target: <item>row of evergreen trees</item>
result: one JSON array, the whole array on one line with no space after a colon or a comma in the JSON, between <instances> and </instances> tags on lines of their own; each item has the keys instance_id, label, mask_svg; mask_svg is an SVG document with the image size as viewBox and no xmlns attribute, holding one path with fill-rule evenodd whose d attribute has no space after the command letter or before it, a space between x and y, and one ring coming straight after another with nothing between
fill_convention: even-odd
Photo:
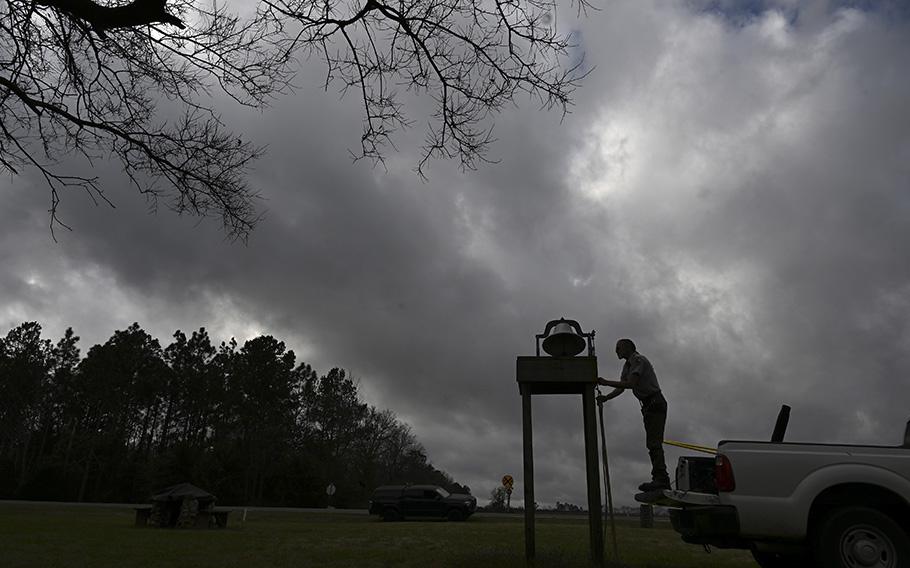
<instances>
[{"instance_id":1,"label":"row of evergreen trees","mask_svg":"<svg viewBox=\"0 0 910 568\"><path fill-rule=\"evenodd\" d=\"M28 321L11 330L0 342L0 498L120 502L143 502L155 489L187 480L216 494L220 503L242 505L326 506L326 486L333 482L337 489L332 504L339 507L364 505L374 487L388 483L433 483L464 492L451 477L433 467L408 425L387 410L380 410L360 400L355 382L337 367L322 376L271 335L256 337L239 346L234 340L216 347L203 327L189 337L179 330L165 349L137 324L115 333L104 344L92 346L82 358L72 328L55 344L41 337L41 325Z\"/></svg>"}]
</instances>

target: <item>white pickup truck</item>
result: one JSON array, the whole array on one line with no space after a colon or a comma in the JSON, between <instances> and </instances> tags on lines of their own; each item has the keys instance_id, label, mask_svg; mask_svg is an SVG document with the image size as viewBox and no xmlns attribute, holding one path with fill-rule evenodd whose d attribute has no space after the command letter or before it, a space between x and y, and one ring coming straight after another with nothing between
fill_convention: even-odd
<instances>
[{"instance_id":1,"label":"white pickup truck","mask_svg":"<svg viewBox=\"0 0 910 568\"><path fill-rule=\"evenodd\" d=\"M903 444L898 446L867 446L782 442L790 410L785 406L779 415L772 441L720 441L715 458L682 457L677 472L677 490L667 490L659 503L669 507L673 526L686 542L725 548L750 549L761 567L882 568L910 568L910 421L906 427Z\"/></svg>"}]
</instances>

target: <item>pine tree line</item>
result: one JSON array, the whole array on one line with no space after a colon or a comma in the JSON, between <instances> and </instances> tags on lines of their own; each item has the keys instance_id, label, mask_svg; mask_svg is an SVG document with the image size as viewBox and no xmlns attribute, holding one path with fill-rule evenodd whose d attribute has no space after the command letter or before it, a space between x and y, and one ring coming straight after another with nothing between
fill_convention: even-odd
<instances>
[{"instance_id":1,"label":"pine tree line","mask_svg":"<svg viewBox=\"0 0 910 568\"><path fill-rule=\"evenodd\" d=\"M373 488L386 483L434 483L455 491L466 491L447 474L433 467L409 426L388 410L381 410L360 400L356 383L338 367L321 376L308 364L296 361L295 354L273 336L263 335L239 344L233 340L214 346L204 327L189 336L178 330L165 348L137 324L116 332L104 344L92 346L83 358L71 327L56 344L41 337L41 325L26 321L0 339L0 498L116 502L144 502L155 489L187 480L217 495L219 503L241 505L326 506L325 489L330 482L338 488L332 503L336 507L363 506Z\"/></svg>"}]
</instances>

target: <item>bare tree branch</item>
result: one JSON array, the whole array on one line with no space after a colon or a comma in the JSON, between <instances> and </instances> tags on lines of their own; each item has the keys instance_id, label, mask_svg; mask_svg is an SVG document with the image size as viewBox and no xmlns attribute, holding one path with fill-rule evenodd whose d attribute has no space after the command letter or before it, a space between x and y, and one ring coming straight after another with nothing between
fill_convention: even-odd
<instances>
[{"instance_id":1,"label":"bare tree branch","mask_svg":"<svg viewBox=\"0 0 910 568\"><path fill-rule=\"evenodd\" d=\"M356 4L283 0L263 0L271 18L295 20L300 27L295 44L321 54L327 67L327 85L335 80L342 83L342 93L356 90L363 103L364 117L360 151L354 155L380 162L394 132L412 124L394 87L403 86L409 91L429 96L436 102L417 170L422 175L430 159L457 159L468 170L487 160L486 154L494 139L491 118L519 95L534 97L547 110L557 106L564 114L570 107L572 93L587 73L579 53L571 65L562 65L575 48L568 35L562 35L555 28L555 0L400 0L396 2L369 0ZM331 48L338 35L347 49L337 51ZM577 3L580 13L588 9L586 1Z\"/></svg>"},{"instance_id":2,"label":"bare tree branch","mask_svg":"<svg viewBox=\"0 0 910 568\"><path fill-rule=\"evenodd\" d=\"M0 7L0 167L18 176L25 168L39 171L51 190L50 225L65 226L57 214L64 188L83 188L96 202L112 203L96 178L58 172L63 159L76 154L88 161L118 159L129 182L155 203L162 198L178 213L219 214L229 234L245 239L259 218L255 208L256 194L244 180L250 164L263 151L226 130L210 104L214 86L245 106L263 107L275 96L289 92L296 55L321 58L326 68L325 85L338 84L342 93L357 93L364 116L359 148L352 156L382 163L396 132L415 123L405 110L407 97L422 96L434 102L416 171L422 176L430 159L455 159L468 170L488 160L495 114L525 95L534 99L544 108L568 112L572 94L587 71L569 36L558 32L555 25L556 0L261 0L254 13L243 19L212 0L7 0ZM184 110L178 117L158 108L158 101L171 100ZM579 0L579 11L587 10L586 0Z\"/></svg>"},{"instance_id":3,"label":"bare tree branch","mask_svg":"<svg viewBox=\"0 0 910 568\"><path fill-rule=\"evenodd\" d=\"M108 29L134 27L157 23L167 23L181 28L185 27L182 21L177 17L166 12L165 5L165 0L135 0L128 4L116 6L104 6L96 3L91 0L35 0L36 5L55 8L70 15L74 19L83 21L88 23L104 38L103 32Z\"/></svg>"}]
</instances>

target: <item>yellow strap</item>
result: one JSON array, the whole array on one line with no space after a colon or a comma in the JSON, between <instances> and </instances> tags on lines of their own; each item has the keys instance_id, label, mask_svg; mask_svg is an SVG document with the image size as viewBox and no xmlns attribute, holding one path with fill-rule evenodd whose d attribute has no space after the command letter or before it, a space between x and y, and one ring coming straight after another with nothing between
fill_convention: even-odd
<instances>
[{"instance_id":1,"label":"yellow strap","mask_svg":"<svg viewBox=\"0 0 910 568\"><path fill-rule=\"evenodd\" d=\"M717 450L714 448L681 442L669 440L663 440L663 443L669 445L700 452L712 454L716 454Z\"/></svg>"}]
</instances>

